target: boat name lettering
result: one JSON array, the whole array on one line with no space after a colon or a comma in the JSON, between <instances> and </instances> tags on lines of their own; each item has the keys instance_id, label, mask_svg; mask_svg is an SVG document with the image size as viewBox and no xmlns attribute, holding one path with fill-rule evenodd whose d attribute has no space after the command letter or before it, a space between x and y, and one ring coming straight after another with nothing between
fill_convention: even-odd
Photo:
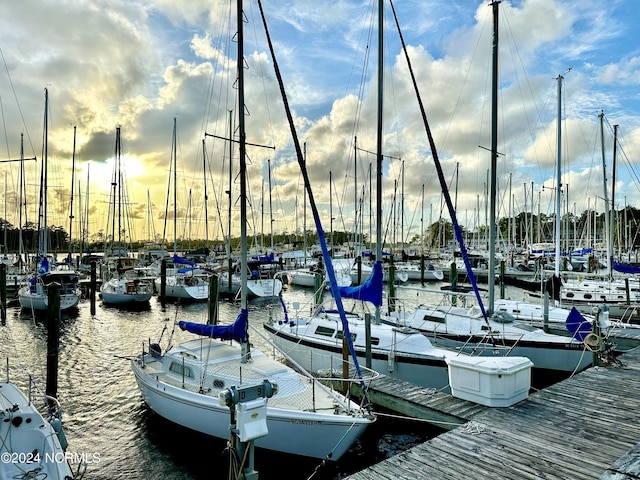
<instances>
[{"instance_id":1,"label":"boat name lettering","mask_svg":"<svg viewBox=\"0 0 640 480\"><path fill-rule=\"evenodd\" d=\"M307 420L292 419L291 422L291 423L296 424L313 425L317 425L321 423L317 421Z\"/></svg>"}]
</instances>

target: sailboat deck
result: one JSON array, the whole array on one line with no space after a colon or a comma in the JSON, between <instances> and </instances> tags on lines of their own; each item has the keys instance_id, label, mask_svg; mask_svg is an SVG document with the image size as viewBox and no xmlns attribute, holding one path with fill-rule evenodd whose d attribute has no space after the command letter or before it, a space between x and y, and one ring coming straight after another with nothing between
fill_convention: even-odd
<instances>
[{"instance_id":1,"label":"sailboat deck","mask_svg":"<svg viewBox=\"0 0 640 480\"><path fill-rule=\"evenodd\" d=\"M533 394L512 407L487 409L473 417L473 421L445 433L427 442L348 477L352 479L388 479L443 478L454 479L485 478L508 479L554 479L637 478L640 471L640 460L638 444L640 437L640 347L620 357L625 367L595 367Z\"/></svg>"},{"instance_id":2,"label":"sailboat deck","mask_svg":"<svg viewBox=\"0 0 640 480\"><path fill-rule=\"evenodd\" d=\"M336 400L319 382L300 375L275 359L258 352L254 352L250 361L241 364L237 346L216 341L212 342L198 340L194 340L177 346L182 355L172 357L174 363L184 361L181 365L193 368L193 377L189 378L173 372L163 364L163 359L146 357L144 370L146 374L164 383L196 393L202 393L201 386L203 386L207 396L217 398L220 391L231 386L252 385L258 384L267 378L278 385L278 394L268 400L268 406L276 408L303 411L323 411L329 414L333 413L337 406ZM207 364L204 376L198 368L201 361Z\"/></svg>"}]
</instances>

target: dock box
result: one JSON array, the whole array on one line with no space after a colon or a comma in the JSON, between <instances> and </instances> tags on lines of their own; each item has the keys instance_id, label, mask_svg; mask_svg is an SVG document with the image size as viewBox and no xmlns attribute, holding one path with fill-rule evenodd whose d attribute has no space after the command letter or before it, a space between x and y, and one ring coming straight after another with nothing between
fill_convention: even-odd
<instances>
[{"instance_id":1,"label":"dock box","mask_svg":"<svg viewBox=\"0 0 640 480\"><path fill-rule=\"evenodd\" d=\"M531 368L534 364L526 357L501 357L458 356L446 358L452 395L456 397L490 407L504 407L512 405L528 397L531 381Z\"/></svg>"}]
</instances>

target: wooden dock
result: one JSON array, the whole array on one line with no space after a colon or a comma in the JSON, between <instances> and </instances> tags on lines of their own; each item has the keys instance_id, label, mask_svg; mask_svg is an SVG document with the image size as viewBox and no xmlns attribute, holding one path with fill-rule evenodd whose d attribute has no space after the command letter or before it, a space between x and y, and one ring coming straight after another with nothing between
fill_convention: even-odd
<instances>
[{"instance_id":1,"label":"wooden dock","mask_svg":"<svg viewBox=\"0 0 640 480\"><path fill-rule=\"evenodd\" d=\"M531 395L526 399L508 408L490 408L484 407L464 409L463 405L436 398L429 400L449 418L468 419L465 423L409 450L347 477L354 480L449 479L599 479L616 480L640 478L640 351L639 347L619 357L624 367L595 367Z\"/></svg>"}]
</instances>

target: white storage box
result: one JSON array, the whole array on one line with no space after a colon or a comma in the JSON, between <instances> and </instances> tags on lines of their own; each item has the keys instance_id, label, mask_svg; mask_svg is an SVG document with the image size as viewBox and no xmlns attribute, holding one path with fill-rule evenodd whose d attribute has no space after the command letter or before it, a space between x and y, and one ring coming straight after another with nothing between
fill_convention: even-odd
<instances>
[{"instance_id":1,"label":"white storage box","mask_svg":"<svg viewBox=\"0 0 640 480\"><path fill-rule=\"evenodd\" d=\"M531 368L534 364L526 357L501 357L457 356L456 357L446 358L452 395L456 397L491 407L504 407L512 405L528 397L531 381Z\"/></svg>"}]
</instances>

